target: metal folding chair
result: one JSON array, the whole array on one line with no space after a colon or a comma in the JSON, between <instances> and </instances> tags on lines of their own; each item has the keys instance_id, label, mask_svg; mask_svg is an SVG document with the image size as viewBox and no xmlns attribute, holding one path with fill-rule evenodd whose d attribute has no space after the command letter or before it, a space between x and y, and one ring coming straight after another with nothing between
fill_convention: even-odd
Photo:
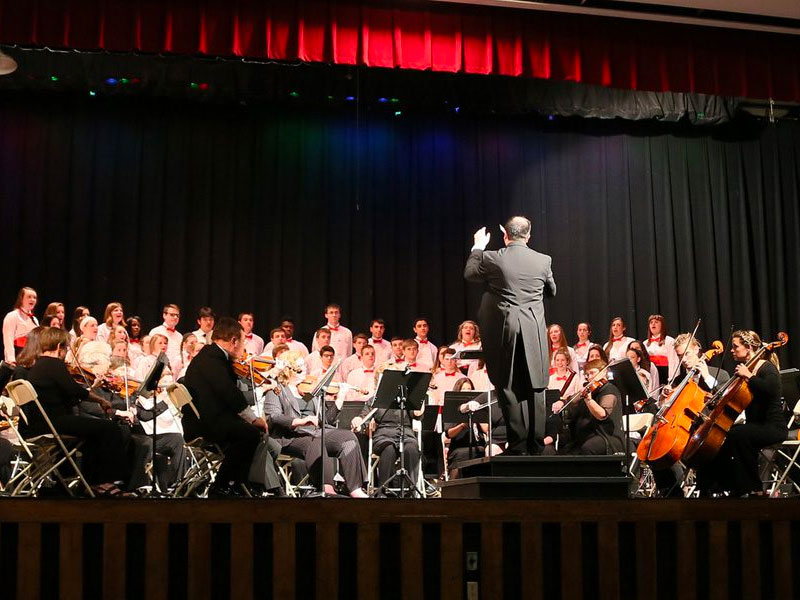
<instances>
[{"instance_id":1,"label":"metal folding chair","mask_svg":"<svg viewBox=\"0 0 800 600\"><path fill-rule=\"evenodd\" d=\"M173 492L173 496L188 496L197 490L199 496L205 496L210 486L214 481L224 456L220 447L216 444L207 442L201 436L190 440L185 440L185 446L190 459L191 465L181 481L177 483ZM170 401L180 413L187 405L199 421L200 416L188 390L183 384L173 384L166 388Z\"/></svg>"},{"instance_id":2,"label":"metal folding chair","mask_svg":"<svg viewBox=\"0 0 800 600\"><path fill-rule=\"evenodd\" d=\"M800 468L798 460L800 456L800 439L787 439L781 443L762 450L762 454L767 459L766 476L762 476L769 497L778 497L782 495L793 495L800 494L800 477L797 482L792 476L792 471ZM795 405L788 423L788 429L796 428L800 422L800 400ZM789 486L788 490L784 489L785 484Z\"/></svg>"},{"instance_id":3,"label":"metal folding chair","mask_svg":"<svg viewBox=\"0 0 800 600\"><path fill-rule=\"evenodd\" d=\"M37 495L42 485L52 476L56 477L70 495L74 495L74 487L82 486L90 497L94 497L94 493L81 471L75 459L83 442L74 436L63 436L58 433L49 417L39 401L37 393L29 381L17 380L9 383L6 388L10 397L18 409L22 418L24 418L23 406L32 403L40 413L50 432L25 439L15 426L14 430L18 437L21 449L28 458L29 465L19 472L13 486L5 486L11 495ZM75 474L66 476L59 469L67 462Z\"/></svg>"}]
</instances>

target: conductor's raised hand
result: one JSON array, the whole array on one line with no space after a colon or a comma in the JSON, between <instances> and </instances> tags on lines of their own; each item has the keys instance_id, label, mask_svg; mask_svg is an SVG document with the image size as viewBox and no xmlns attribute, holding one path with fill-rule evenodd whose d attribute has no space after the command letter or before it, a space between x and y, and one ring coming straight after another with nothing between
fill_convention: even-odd
<instances>
[{"instance_id":1,"label":"conductor's raised hand","mask_svg":"<svg viewBox=\"0 0 800 600\"><path fill-rule=\"evenodd\" d=\"M487 232L486 227L482 227L474 233L474 242L473 249L485 250L490 240L491 233Z\"/></svg>"}]
</instances>

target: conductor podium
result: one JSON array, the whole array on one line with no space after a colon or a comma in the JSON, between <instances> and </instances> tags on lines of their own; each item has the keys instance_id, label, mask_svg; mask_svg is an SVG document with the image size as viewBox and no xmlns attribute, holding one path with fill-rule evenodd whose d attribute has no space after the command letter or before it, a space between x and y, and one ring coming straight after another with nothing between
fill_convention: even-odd
<instances>
[{"instance_id":1,"label":"conductor podium","mask_svg":"<svg viewBox=\"0 0 800 600\"><path fill-rule=\"evenodd\" d=\"M630 478L626 477L626 458L624 454L607 456L498 456L475 459L461 463L462 478L442 483L441 498L480 499L623 499L629 496Z\"/></svg>"}]
</instances>

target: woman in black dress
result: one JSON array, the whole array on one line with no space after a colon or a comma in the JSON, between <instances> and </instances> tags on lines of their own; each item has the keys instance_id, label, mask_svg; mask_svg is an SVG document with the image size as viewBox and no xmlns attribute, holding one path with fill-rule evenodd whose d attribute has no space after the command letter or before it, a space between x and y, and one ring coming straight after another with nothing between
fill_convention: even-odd
<instances>
[{"instance_id":1,"label":"woman in black dress","mask_svg":"<svg viewBox=\"0 0 800 600\"><path fill-rule=\"evenodd\" d=\"M766 355L749 368L745 366L762 346L761 338L752 330L740 330L733 333L730 351L737 363L734 376L744 379L753 399L745 410L745 423L733 425L716 457L709 463L697 470L697 485L703 495L727 492L734 497L763 494L763 487L758 471L759 450L785 440L787 436L787 425L781 408L781 385L777 357L773 354Z\"/></svg>"},{"instance_id":2,"label":"woman in black dress","mask_svg":"<svg viewBox=\"0 0 800 600\"><path fill-rule=\"evenodd\" d=\"M83 399L98 402L107 412L113 410L110 403L92 390L81 386L72 379L64 362L68 338L66 330L55 328L45 328L40 335L41 353L28 373L28 379L36 391L39 401L59 434L73 435L83 440L81 469L88 482L98 495L115 495L121 493L115 484L127 481L129 471L121 429L110 420L73 415L73 410ZM41 414L33 404L27 404L23 408L28 421L26 425L21 421L21 432L24 438L50 432Z\"/></svg>"}]
</instances>

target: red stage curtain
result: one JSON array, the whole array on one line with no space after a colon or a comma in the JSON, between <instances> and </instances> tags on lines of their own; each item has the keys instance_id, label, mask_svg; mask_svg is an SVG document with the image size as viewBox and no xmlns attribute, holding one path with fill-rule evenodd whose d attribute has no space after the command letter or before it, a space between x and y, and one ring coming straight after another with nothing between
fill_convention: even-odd
<instances>
[{"instance_id":1,"label":"red stage curtain","mask_svg":"<svg viewBox=\"0 0 800 600\"><path fill-rule=\"evenodd\" d=\"M398 2L374 4L329 0L284 0L278 3L261 0L0 0L0 39L1 43L95 50L158 52L248 57L455 72L523 76L575 81L627 89L704 93L800 101L800 44L795 36L517 10L448 5L423 8Z\"/></svg>"}]
</instances>

